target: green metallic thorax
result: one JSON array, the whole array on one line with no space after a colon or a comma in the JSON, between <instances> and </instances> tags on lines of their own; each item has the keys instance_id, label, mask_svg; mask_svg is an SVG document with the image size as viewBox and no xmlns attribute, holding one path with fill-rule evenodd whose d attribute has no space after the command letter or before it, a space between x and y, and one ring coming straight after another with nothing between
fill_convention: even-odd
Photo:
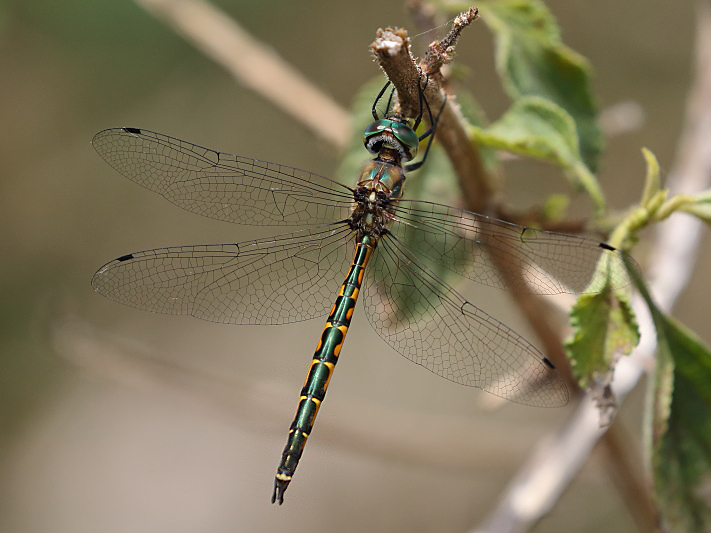
<instances>
[{"instance_id":1,"label":"green metallic thorax","mask_svg":"<svg viewBox=\"0 0 711 533\"><path fill-rule=\"evenodd\" d=\"M360 234L371 235L377 239L385 233L394 216L394 203L402 196L405 179L405 174L399 162L399 154L395 151L383 147L378 157L367 164L362 171L355 188L353 210L349 221L352 228Z\"/></svg>"},{"instance_id":2,"label":"green metallic thorax","mask_svg":"<svg viewBox=\"0 0 711 533\"><path fill-rule=\"evenodd\" d=\"M387 158L379 157L369 162L363 169L357 183L357 187L363 187L377 191L382 192L392 199L396 199L401 197L405 180L405 174L400 164L394 160Z\"/></svg>"}]
</instances>

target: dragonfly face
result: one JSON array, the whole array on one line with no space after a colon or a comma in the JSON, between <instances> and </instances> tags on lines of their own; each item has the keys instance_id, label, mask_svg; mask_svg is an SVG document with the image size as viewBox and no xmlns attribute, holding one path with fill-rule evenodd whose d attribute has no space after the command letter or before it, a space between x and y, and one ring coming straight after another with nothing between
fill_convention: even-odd
<instances>
[{"instance_id":1,"label":"dragonfly face","mask_svg":"<svg viewBox=\"0 0 711 533\"><path fill-rule=\"evenodd\" d=\"M416 157L419 147L420 139L406 121L397 115L386 118L379 119L372 123L365 129L364 136L364 144L367 150L373 154L380 154L384 147L390 148L398 152L399 156L398 160L409 161Z\"/></svg>"},{"instance_id":2,"label":"dragonfly face","mask_svg":"<svg viewBox=\"0 0 711 533\"><path fill-rule=\"evenodd\" d=\"M187 315L221 323L276 325L329 316L312 361L276 475L272 501L281 503L299 461L336 364L359 296L373 329L398 353L444 378L528 405L554 408L568 403L568 389L547 358L531 343L462 296L437 274L446 270L460 277L498 288L548 294L589 292L602 275L613 290L630 284L619 251L599 241L525 227L437 203L404 198L405 169L417 169L418 163L402 164L415 157L420 139L405 121L395 116L380 118L373 112L375 120L365 131L364 144L376 157L366 165L353 188L318 175L286 166L219 152L151 131L134 128L113 128L97 133L92 142L98 153L121 174L186 210L219 220L243 224L301 227L293 232L247 242L162 248L126 254L102 266L91 280L98 293L124 304L153 312Z\"/></svg>"}]
</instances>

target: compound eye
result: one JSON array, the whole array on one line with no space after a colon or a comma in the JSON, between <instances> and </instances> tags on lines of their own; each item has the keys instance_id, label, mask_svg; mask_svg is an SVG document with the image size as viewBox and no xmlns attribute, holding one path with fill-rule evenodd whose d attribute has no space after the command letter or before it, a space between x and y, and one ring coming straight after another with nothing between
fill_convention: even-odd
<instances>
[{"instance_id":1,"label":"compound eye","mask_svg":"<svg viewBox=\"0 0 711 533\"><path fill-rule=\"evenodd\" d=\"M392 126L392 121L387 119L381 119L371 123L367 126L364 132L364 136L367 138L376 134L378 134Z\"/></svg>"},{"instance_id":2,"label":"compound eye","mask_svg":"<svg viewBox=\"0 0 711 533\"><path fill-rule=\"evenodd\" d=\"M376 137L386 130L390 129L392 125L392 121L388 119L380 119L367 126L364 132L364 145L369 152L374 154L378 154L382 147L382 142L371 142L371 137Z\"/></svg>"},{"instance_id":3,"label":"compound eye","mask_svg":"<svg viewBox=\"0 0 711 533\"><path fill-rule=\"evenodd\" d=\"M404 149L409 155L409 159L411 160L415 158L419 149L420 140L418 136L412 128L407 123L395 122L392 125L393 132L395 136L402 144Z\"/></svg>"}]
</instances>

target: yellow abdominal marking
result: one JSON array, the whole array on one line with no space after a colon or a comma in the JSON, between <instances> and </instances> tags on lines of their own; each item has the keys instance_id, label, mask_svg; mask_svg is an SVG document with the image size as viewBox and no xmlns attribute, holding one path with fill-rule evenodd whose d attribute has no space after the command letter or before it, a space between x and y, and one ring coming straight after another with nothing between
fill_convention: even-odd
<instances>
[{"instance_id":1,"label":"yellow abdominal marking","mask_svg":"<svg viewBox=\"0 0 711 533\"><path fill-rule=\"evenodd\" d=\"M322 401L314 397L301 396L300 399L300 401L305 401L303 400L309 399L318 407L320 406L321 402Z\"/></svg>"},{"instance_id":2,"label":"yellow abdominal marking","mask_svg":"<svg viewBox=\"0 0 711 533\"><path fill-rule=\"evenodd\" d=\"M335 365L334 363L322 362L329 370L329 374L324 384L323 390L325 391L328 388L329 384L334 372ZM336 357L339 354L335 353Z\"/></svg>"}]
</instances>

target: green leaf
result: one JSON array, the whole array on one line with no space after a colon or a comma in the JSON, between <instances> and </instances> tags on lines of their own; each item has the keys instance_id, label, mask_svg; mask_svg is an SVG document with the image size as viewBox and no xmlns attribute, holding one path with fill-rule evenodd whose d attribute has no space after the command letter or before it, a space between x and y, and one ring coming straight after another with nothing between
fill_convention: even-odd
<instances>
[{"instance_id":1,"label":"green leaf","mask_svg":"<svg viewBox=\"0 0 711 533\"><path fill-rule=\"evenodd\" d=\"M648 305L654 321L658 341L653 400L652 462L657 500L667 529L677 532L711 531L711 352L694 333L658 309L638 276L632 273L636 285Z\"/></svg>"},{"instance_id":2,"label":"green leaf","mask_svg":"<svg viewBox=\"0 0 711 533\"><path fill-rule=\"evenodd\" d=\"M536 96L520 97L499 120L487 128L471 127L471 133L473 141L483 145L530 157L561 166L576 187L585 189L591 197L598 213L604 211L604 198L596 179L582 161L578 149L578 139L574 121L566 111L551 101Z\"/></svg>"},{"instance_id":3,"label":"green leaf","mask_svg":"<svg viewBox=\"0 0 711 533\"><path fill-rule=\"evenodd\" d=\"M629 354L639 341L638 325L629 300L629 291L621 289L619 284L613 285L612 280L629 279L625 269L628 256L620 252L616 254L605 254L598 263L597 272L589 286L578 299L570 314L570 318L573 334L566 340L565 345L575 379L589 392L597 404L600 412L600 425L605 426L611 423L618 405L611 387L616 363L623 354ZM630 268L634 267L636 272L636 262Z\"/></svg>"},{"instance_id":4,"label":"green leaf","mask_svg":"<svg viewBox=\"0 0 711 533\"><path fill-rule=\"evenodd\" d=\"M647 208L651 207L649 205L660 190L659 164L654 153L643 147L642 152L645 159L647 170L645 181L645 186L641 203L643 207Z\"/></svg>"},{"instance_id":5,"label":"green leaf","mask_svg":"<svg viewBox=\"0 0 711 533\"><path fill-rule=\"evenodd\" d=\"M556 164L568 168L573 168L580 160L575 125L571 117L560 107L540 97L523 97L516 101L499 120L487 128L472 127L472 136L478 143Z\"/></svg>"},{"instance_id":6,"label":"green leaf","mask_svg":"<svg viewBox=\"0 0 711 533\"><path fill-rule=\"evenodd\" d=\"M608 374L621 354L629 354L639 340L639 334L635 317L625 291L613 291L608 284L602 291L592 294L585 294L580 297L573 308L570 317L574 333L565 345L570 355L574 375L582 387L588 388L600 382L607 382Z\"/></svg>"},{"instance_id":7,"label":"green leaf","mask_svg":"<svg viewBox=\"0 0 711 533\"><path fill-rule=\"evenodd\" d=\"M554 18L543 3L535 0L500 0L479 3L481 18L489 27L496 37L496 65L505 89L514 101L524 96L539 96L553 102L568 112L573 118L579 137L580 151L585 164L591 171L595 171L602 144L602 137L596 121L597 110L590 88L590 67L586 59L562 43L559 30Z\"/></svg>"},{"instance_id":8,"label":"green leaf","mask_svg":"<svg viewBox=\"0 0 711 533\"><path fill-rule=\"evenodd\" d=\"M694 196L694 200L681 206L680 209L697 217L707 224L711 224L711 190L707 190Z\"/></svg>"}]
</instances>

